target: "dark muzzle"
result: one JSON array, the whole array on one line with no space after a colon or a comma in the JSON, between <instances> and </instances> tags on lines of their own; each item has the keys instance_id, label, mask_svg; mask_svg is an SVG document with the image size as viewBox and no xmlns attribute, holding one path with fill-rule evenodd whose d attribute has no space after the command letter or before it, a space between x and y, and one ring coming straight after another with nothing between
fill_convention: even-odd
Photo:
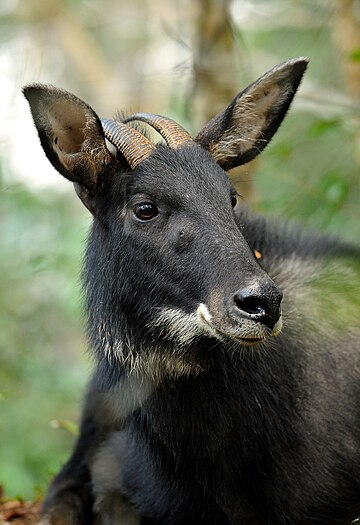
<instances>
[{"instance_id":1,"label":"dark muzzle","mask_svg":"<svg viewBox=\"0 0 360 525\"><path fill-rule=\"evenodd\" d=\"M233 303L232 314L237 316L261 323L272 329L281 316L281 310L282 292L273 282L259 284L252 286L248 286L237 291L233 298Z\"/></svg>"}]
</instances>

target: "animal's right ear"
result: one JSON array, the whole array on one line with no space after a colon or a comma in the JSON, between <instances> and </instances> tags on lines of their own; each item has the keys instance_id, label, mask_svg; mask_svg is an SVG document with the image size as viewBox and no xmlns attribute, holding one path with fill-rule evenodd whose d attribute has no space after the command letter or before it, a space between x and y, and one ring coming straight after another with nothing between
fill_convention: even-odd
<instances>
[{"instance_id":1,"label":"animal's right ear","mask_svg":"<svg viewBox=\"0 0 360 525\"><path fill-rule=\"evenodd\" d=\"M217 115L207 123L194 140L201 144L225 170L247 163L260 153L268 144L284 118L300 83L308 62L306 58L291 59L270 70L236 96L226 109Z\"/></svg>"},{"instance_id":2,"label":"animal's right ear","mask_svg":"<svg viewBox=\"0 0 360 525\"><path fill-rule=\"evenodd\" d=\"M73 182L78 195L88 209L93 212L93 201L100 184L106 176L116 171L117 167L117 161L107 148L103 130L100 120L91 107L75 96L64 90L41 84L33 84L23 88L23 92L29 104L42 146L48 158L54 167L65 177Z\"/></svg>"}]
</instances>

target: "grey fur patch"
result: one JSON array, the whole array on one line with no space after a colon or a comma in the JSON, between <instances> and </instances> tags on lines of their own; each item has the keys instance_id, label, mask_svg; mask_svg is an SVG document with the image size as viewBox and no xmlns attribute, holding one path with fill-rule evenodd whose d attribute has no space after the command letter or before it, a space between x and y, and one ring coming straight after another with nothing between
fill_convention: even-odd
<instances>
[{"instance_id":1,"label":"grey fur patch","mask_svg":"<svg viewBox=\"0 0 360 525\"><path fill-rule=\"evenodd\" d=\"M110 426L116 426L121 428L124 421L134 412L146 402L149 397L153 394L157 386L158 382L149 378L150 373L140 377L140 374L132 373L126 376L124 375L119 383L111 389L103 393L92 393L94 418L97 423L103 427Z\"/></svg>"},{"instance_id":2,"label":"grey fur patch","mask_svg":"<svg viewBox=\"0 0 360 525\"><path fill-rule=\"evenodd\" d=\"M317 339L321 336L324 341L337 338L341 333L348 334L360 331L360 289L356 290L353 283L358 283L360 270L359 265L344 265L342 261L324 259L302 258L295 255L285 260L274 261L269 273L283 291L283 318L284 326L291 325L292 329L298 332L300 339L302 333L306 332L308 338ZM317 322L321 318L321 323Z\"/></svg>"},{"instance_id":3,"label":"grey fur patch","mask_svg":"<svg viewBox=\"0 0 360 525\"><path fill-rule=\"evenodd\" d=\"M122 479L123 475L121 458L126 454L126 443L125 434L120 431L118 432L113 432L105 443L100 447L95 456L90 467L93 484L93 491L95 500L94 505L94 511L96 515L95 525L136 525L140 524L140 517L135 509L121 493Z\"/></svg>"}]
</instances>

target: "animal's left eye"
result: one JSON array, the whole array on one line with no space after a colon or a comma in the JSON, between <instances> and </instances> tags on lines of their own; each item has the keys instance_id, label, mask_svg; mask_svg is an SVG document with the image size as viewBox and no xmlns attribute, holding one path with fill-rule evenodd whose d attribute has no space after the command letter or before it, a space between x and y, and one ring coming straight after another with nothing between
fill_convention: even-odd
<instances>
[{"instance_id":1,"label":"animal's left eye","mask_svg":"<svg viewBox=\"0 0 360 525\"><path fill-rule=\"evenodd\" d=\"M142 202L135 204L133 207L133 211L136 218L142 221L148 221L154 218L159 214L159 210L158 209L153 203L149 202Z\"/></svg>"},{"instance_id":2,"label":"animal's left eye","mask_svg":"<svg viewBox=\"0 0 360 525\"><path fill-rule=\"evenodd\" d=\"M234 209L237 203L237 197L236 195L232 195L231 198L231 204Z\"/></svg>"}]
</instances>

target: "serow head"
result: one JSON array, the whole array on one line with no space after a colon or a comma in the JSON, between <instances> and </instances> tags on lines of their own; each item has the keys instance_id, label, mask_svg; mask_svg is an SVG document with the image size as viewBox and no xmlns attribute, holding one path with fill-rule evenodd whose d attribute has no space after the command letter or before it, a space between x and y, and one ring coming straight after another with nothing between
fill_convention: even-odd
<instances>
[{"instance_id":1,"label":"serow head","mask_svg":"<svg viewBox=\"0 0 360 525\"><path fill-rule=\"evenodd\" d=\"M77 194L94 217L86 254L84 272L90 340L99 353L119 356L125 361L135 347L139 349L148 345L187 348L198 338L213 338L243 345L255 344L281 332L281 291L262 268L258 255L242 234L242 206L225 171L249 161L261 152L269 142L285 116L307 66L307 59L301 58L288 61L272 69L241 92L193 138L179 125L170 119L157 115L139 113L113 120L101 120L89 106L70 93L47 85L35 84L24 88L44 151L52 164L62 175L74 183ZM147 125L158 131L164 140L156 145L140 131Z\"/></svg>"}]
</instances>

